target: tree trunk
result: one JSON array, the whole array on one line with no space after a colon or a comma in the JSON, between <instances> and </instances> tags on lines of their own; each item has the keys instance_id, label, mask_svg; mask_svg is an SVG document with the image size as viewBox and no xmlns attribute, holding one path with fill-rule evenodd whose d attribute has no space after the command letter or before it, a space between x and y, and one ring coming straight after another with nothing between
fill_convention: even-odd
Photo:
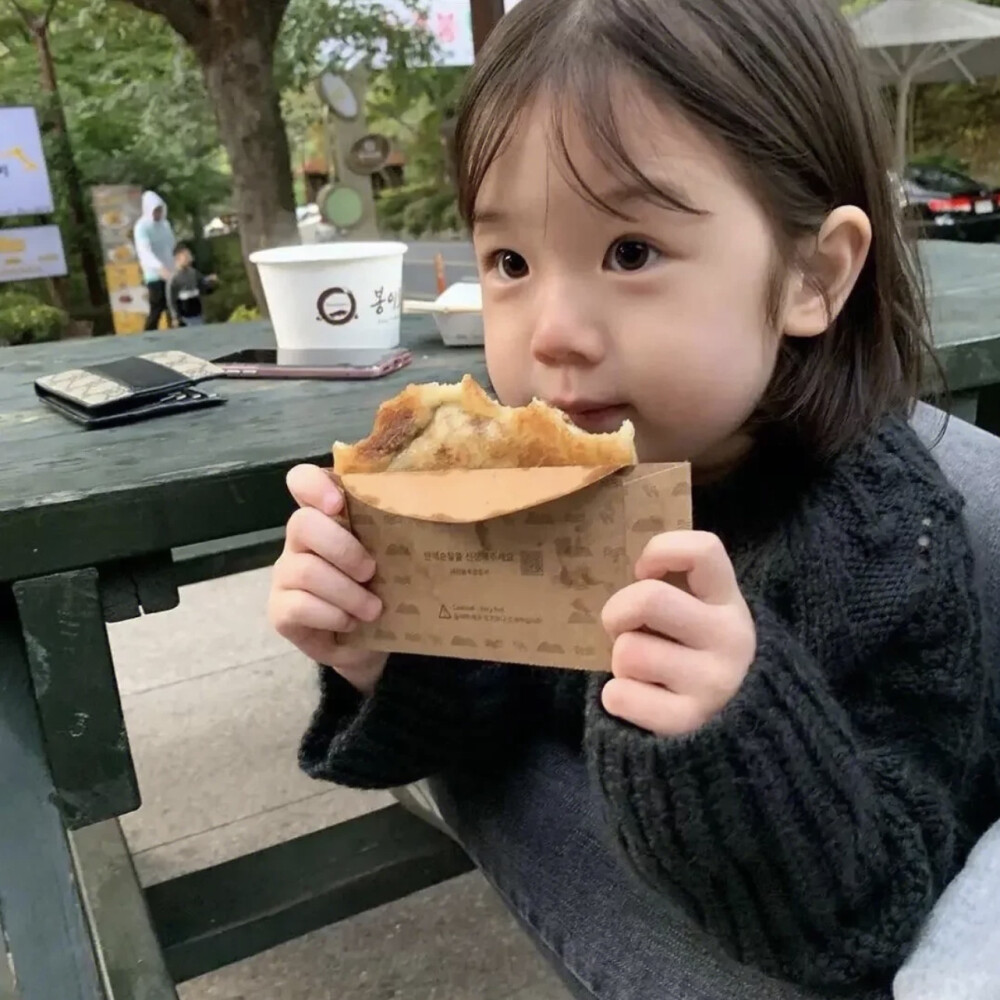
<instances>
[{"instance_id":1,"label":"tree trunk","mask_svg":"<svg viewBox=\"0 0 1000 1000\"><path fill-rule=\"evenodd\" d=\"M470 0L474 47L475 54L479 53L493 29L504 15L504 0Z\"/></svg>"},{"instance_id":2,"label":"tree trunk","mask_svg":"<svg viewBox=\"0 0 1000 1000\"><path fill-rule=\"evenodd\" d=\"M95 251L82 185L82 180L76 164L69 135L48 37L48 18L43 18L28 24L39 58L42 91L50 96L53 112L53 129L58 137L64 162L63 167L74 239L79 248L80 258L86 281L90 305L100 307L106 303L99 259ZM55 282L63 283L65 279L55 279L52 288L61 306L65 309L66 289Z\"/></svg>"},{"instance_id":3,"label":"tree trunk","mask_svg":"<svg viewBox=\"0 0 1000 1000\"><path fill-rule=\"evenodd\" d=\"M230 159L242 250L245 259L259 248L299 243L289 148L273 69L277 27L249 3L227 3L216 6L209 37L195 48L219 125L221 138ZM266 315L266 305L256 269L247 263L252 288L261 313Z\"/></svg>"}]
</instances>

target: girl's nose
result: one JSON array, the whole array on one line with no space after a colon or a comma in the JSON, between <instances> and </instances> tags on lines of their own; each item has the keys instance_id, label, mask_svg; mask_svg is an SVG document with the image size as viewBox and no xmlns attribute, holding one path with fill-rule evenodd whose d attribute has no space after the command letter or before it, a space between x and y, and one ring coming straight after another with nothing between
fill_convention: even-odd
<instances>
[{"instance_id":1,"label":"girl's nose","mask_svg":"<svg viewBox=\"0 0 1000 1000\"><path fill-rule=\"evenodd\" d=\"M551 365L575 364L580 365L594 365L600 362L605 352L604 340L598 313L588 299L585 289L568 283L554 281L538 295L533 327L531 346L533 357L542 364Z\"/></svg>"}]
</instances>

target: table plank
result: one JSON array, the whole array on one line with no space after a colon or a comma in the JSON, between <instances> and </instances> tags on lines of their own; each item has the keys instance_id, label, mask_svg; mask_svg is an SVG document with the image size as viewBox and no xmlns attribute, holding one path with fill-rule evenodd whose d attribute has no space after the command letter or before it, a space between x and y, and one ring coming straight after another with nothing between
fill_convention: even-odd
<instances>
[{"instance_id":1,"label":"table plank","mask_svg":"<svg viewBox=\"0 0 1000 1000\"><path fill-rule=\"evenodd\" d=\"M952 391L957 392L980 388L1000 383L1000 245L954 243L943 241L922 241L920 250L927 282L934 339Z\"/></svg>"}]
</instances>

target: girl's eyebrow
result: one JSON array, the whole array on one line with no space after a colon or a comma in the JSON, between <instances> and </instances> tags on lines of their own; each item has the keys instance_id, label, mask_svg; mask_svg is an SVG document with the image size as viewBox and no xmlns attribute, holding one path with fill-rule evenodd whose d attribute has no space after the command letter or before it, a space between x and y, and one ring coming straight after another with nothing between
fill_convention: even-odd
<instances>
[{"instance_id":1,"label":"girl's eyebrow","mask_svg":"<svg viewBox=\"0 0 1000 1000\"><path fill-rule=\"evenodd\" d=\"M481 207L477 205L472 212L471 220L471 227L474 228L480 226L495 226L500 225L509 220L510 213L501 209L489 206Z\"/></svg>"},{"instance_id":2,"label":"girl's eyebrow","mask_svg":"<svg viewBox=\"0 0 1000 1000\"><path fill-rule=\"evenodd\" d=\"M694 205L693 201L679 184L662 177L644 177L643 180L630 181L599 192L595 192L595 201L604 206L622 208L638 202L653 203L667 209L692 215L710 215L711 213Z\"/></svg>"},{"instance_id":3,"label":"girl's eyebrow","mask_svg":"<svg viewBox=\"0 0 1000 1000\"><path fill-rule=\"evenodd\" d=\"M639 203L653 204L664 209L694 216L711 216L712 212L697 207L682 186L666 178L654 176L640 180L628 181L601 191L588 191L588 201L610 214L625 218L630 218L625 209ZM512 214L508 209L488 204L477 205L472 212L471 228L497 226L510 222Z\"/></svg>"}]
</instances>

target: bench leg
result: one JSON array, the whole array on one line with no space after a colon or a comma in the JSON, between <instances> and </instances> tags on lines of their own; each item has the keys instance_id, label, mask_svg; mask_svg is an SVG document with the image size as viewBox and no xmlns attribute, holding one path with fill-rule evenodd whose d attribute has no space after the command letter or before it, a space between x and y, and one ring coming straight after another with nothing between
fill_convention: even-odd
<instances>
[{"instance_id":1,"label":"bench leg","mask_svg":"<svg viewBox=\"0 0 1000 1000\"><path fill-rule=\"evenodd\" d=\"M135 870L130 852L117 818L73 832L70 839L80 885L93 935L99 954L108 1000L177 1000L175 985L168 971Z\"/></svg>"},{"instance_id":2,"label":"bench leg","mask_svg":"<svg viewBox=\"0 0 1000 1000\"><path fill-rule=\"evenodd\" d=\"M17 607L9 590L0 587L0 811L0 915L20 1000L105 1000L84 907L75 877L73 861L48 764Z\"/></svg>"}]
</instances>

